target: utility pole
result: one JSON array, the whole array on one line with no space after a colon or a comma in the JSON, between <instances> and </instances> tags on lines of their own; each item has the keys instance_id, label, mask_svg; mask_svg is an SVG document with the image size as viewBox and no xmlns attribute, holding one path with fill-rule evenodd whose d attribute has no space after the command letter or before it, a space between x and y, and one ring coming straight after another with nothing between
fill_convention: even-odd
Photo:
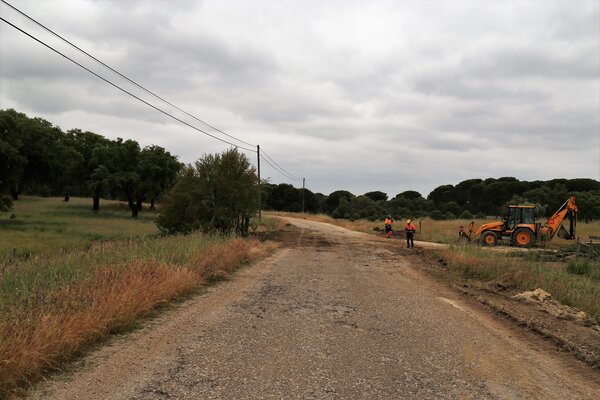
<instances>
[{"instance_id":1,"label":"utility pole","mask_svg":"<svg viewBox=\"0 0 600 400\"><path fill-rule=\"evenodd\" d=\"M302 198L302 213L304 213L305 209L305 178L303 178Z\"/></svg>"},{"instance_id":2,"label":"utility pole","mask_svg":"<svg viewBox=\"0 0 600 400\"><path fill-rule=\"evenodd\" d=\"M261 187L260 163L260 147L261 146L257 145L257 163L258 183L258 213L259 225L261 222L261 206L262 208L261 192L262 188Z\"/></svg>"}]
</instances>

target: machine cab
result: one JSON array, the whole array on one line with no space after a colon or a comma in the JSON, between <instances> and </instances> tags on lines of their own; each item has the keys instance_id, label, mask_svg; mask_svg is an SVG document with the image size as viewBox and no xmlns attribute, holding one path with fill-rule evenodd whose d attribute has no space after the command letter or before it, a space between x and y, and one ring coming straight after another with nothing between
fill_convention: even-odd
<instances>
[{"instance_id":1,"label":"machine cab","mask_svg":"<svg viewBox=\"0 0 600 400\"><path fill-rule=\"evenodd\" d=\"M523 206L509 205L506 213L504 219L504 231L509 234L519 227L528 227L533 229L535 225L535 221L534 206Z\"/></svg>"}]
</instances>

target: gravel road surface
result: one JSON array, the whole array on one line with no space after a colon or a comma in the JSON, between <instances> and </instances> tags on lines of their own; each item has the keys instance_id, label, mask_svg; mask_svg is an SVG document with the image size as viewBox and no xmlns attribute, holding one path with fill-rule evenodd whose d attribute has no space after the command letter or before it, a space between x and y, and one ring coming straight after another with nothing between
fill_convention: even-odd
<instances>
[{"instance_id":1,"label":"gravel road surface","mask_svg":"<svg viewBox=\"0 0 600 400\"><path fill-rule=\"evenodd\" d=\"M405 260L397 248L402 242L377 238L321 223L289 218L299 229L292 243L272 257L242 270L230 281L211 288L206 294L187 301L148 323L145 328L117 338L85 357L73 369L39 385L30 396L36 399L474 399L600 399L600 374L565 354L557 352L547 343L513 327L421 273Z\"/></svg>"}]
</instances>

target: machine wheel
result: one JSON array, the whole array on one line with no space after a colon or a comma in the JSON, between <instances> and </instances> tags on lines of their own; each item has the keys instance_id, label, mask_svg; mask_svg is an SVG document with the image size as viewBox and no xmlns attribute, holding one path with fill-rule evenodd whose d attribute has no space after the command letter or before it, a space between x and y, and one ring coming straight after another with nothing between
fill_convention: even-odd
<instances>
[{"instance_id":1,"label":"machine wheel","mask_svg":"<svg viewBox=\"0 0 600 400\"><path fill-rule=\"evenodd\" d=\"M525 247L531 244L533 240L532 232L528 229L522 229L524 228L520 229L517 229L512 238L513 245L520 247Z\"/></svg>"},{"instance_id":2,"label":"machine wheel","mask_svg":"<svg viewBox=\"0 0 600 400\"><path fill-rule=\"evenodd\" d=\"M491 231L487 231L483 233L481 237L481 241L482 245L487 246L494 246L497 244L498 238L496 234Z\"/></svg>"}]
</instances>

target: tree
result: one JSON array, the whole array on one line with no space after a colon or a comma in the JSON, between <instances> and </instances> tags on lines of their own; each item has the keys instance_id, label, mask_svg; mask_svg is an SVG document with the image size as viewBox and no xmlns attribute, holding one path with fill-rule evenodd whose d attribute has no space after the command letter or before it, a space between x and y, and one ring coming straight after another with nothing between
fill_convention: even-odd
<instances>
[{"instance_id":1,"label":"tree","mask_svg":"<svg viewBox=\"0 0 600 400\"><path fill-rule=\"evenodd\" d=\"M206 232L218 232L223 234L234 233L247 236L250 218L258 209L258 180L256 172L245 155L241 154L235 149L230 149L221 154L206 155L196 162L194 166L188 166L180 173L174 186L167 194L162 204L160 215L157 222L161 231L168 233L190 232L195 229L201 229Z\"/></svg>"},{"instance_id":2,"label":"tree","mask_svg":"<svg viewBox=\"0 0 600 400\"><path fill-rule=\"evenodd\" d=\"M422 196L419 192L412 190L407 190L409 191L405 191L395 196L397 197L394 198L403 197L407 199L412 200L418 199L423 197Z\"/></svg>"},{"instance_id":3,"label":"tree","mask_svg":"<svg viewBox=\"0 0 600 400\"><path fill-rule=\"evenodd\" d=\"M373 192L368 192L363 195L365 196L376 202L379 201L387 201L388 197L389 196L385 193L380 191L371 191Z\"/></svg>"},{"instance_id":4,"label":"tree","mask_svg":"<svg viewBox=\"0 0 600 400\"><path fill-rule=\"evenodd\" d=\"M325 200L325 211L331 216L333 212L340 204L341 199L345 199L347 200L351 199L355 197L352 193L343 190L339 190L331 193Z\"/></svg>"},{"instance_id":5,"label":"tree","mask_svg":"<svg viewBox=\"0 0 600 400\"><path fill-rule=\"evenodd\" d=\"M154 209L156 199L174 184L178 171L182 168L182 164L177 161L177 157L173 156L163 148L159 146L147 146L141 152L139 158L138 173L140 177L140 186L139 190L143 197L150 196L150 209Z\"/></svg>"},{"instance_id":6,"label":"tree","mask_svg":"<svg viewBox=\"0 0 600 400\"><path fill-rule=\"evenodd\" d=\"M145 194L144 189L141 184L141 180L138 169L140 154L140 148L138 143L133 140L128 140L124 141L119 138L114 145L112 154L115 170L112 174L111 181L115 189L119 190L125 195L128 205L132 212L132 218L136 218L141 209L141 205L145 198Z\"/></svg>"}]
</instances>

